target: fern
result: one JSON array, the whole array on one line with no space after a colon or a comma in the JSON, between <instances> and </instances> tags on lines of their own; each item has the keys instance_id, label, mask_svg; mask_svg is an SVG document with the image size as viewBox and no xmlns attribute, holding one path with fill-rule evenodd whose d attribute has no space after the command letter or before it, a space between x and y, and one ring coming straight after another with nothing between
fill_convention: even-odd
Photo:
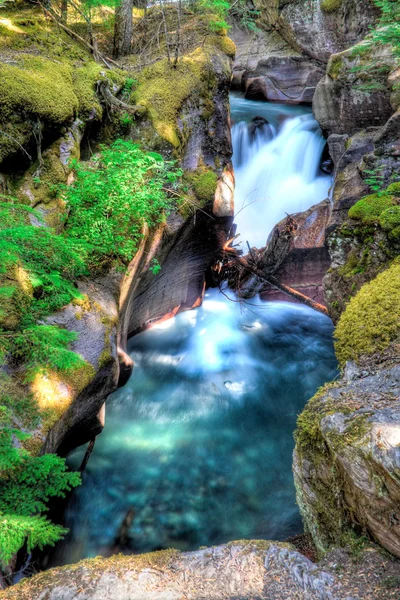
<instances>
[{"instance_id":1,"label":"fern","mask_svg":"<svg viewBox=\"0 0 400 600\"><path fill-rule=\"evenodd\" d=\"M80 245L84 244L82 250L86 255L87 264L92 270L109 261L128 263L134 255L142 238L142 234L144 223L151 227L163 220L174 204L168 192L168 186L174 185L181 173L172 163L166 161L157 153L142 151L139 146L129 141L118 140L109 147L103 147L90 166L77 162L73 164L76 176L74 186L63 186L64 197L70 209L66 227L66 235Z\"/></svg>"}]
</instances>

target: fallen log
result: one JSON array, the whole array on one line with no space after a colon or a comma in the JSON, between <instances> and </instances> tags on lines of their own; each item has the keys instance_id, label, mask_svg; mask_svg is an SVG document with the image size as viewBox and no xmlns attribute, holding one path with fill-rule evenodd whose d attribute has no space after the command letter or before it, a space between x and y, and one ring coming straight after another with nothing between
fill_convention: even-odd
<instances>
[{"instance_id":1,"label":"fallen log","mask_svg":"<svg viewBox=\"0 0 400 600\"><path fill-rule=\"evenodd\" d=\"M250 264L245 258L238 256L233 248L225 247L224 251L228 253L230 258L257 277L268 284L309 307L327 316L330 316L326 307L318 303L294 289L282 283L272 275L267 275L261 270L254 265Z\"/></svg>"}]
</instances>

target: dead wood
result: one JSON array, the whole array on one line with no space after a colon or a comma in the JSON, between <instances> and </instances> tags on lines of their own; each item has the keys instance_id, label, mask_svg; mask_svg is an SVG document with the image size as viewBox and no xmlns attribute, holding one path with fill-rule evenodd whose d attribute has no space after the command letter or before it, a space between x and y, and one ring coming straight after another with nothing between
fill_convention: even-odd
<instances>
[{"instance_id":1,"label":"dead wood","mask_svg":"<svg viewBox=\"0 0 400 600\"><path fill-rule=\"evenodd\" d=\"M107 81L102 80L98 82L97 87L99 94L102 96L104 100L109 106L124 110L129 113L135 115L142 114L146 111L145 107L137 105L130 105L116 98L109 88Z\"/></svg>"}]
</instances>

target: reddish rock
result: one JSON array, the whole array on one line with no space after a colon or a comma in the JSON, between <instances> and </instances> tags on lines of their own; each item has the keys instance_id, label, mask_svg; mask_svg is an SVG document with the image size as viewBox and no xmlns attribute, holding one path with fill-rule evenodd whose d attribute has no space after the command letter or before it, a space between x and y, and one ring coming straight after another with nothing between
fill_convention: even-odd
<instances>
[{"instance_id":1,"label":"reddish rock","mask_svg":"<svg viewBox=\"0 0 400 600\"><path fill-rule=\"evenodd\" d=\"M292 241L290 250L281 266L275 274L276 278L281 282L312 298L319 303L325 304L322 287L322 281L330 265L330 259L328 251L325 245L325 232L331 212L331 205L328 199L304 212L292 215L298 226L296 234ZM275 300L294 301L283 293L268 286L263 286L260 293L261 298L265 300ZM277 230L282 230L285 220L276 225Z\"/></svg>"}]
</instances>

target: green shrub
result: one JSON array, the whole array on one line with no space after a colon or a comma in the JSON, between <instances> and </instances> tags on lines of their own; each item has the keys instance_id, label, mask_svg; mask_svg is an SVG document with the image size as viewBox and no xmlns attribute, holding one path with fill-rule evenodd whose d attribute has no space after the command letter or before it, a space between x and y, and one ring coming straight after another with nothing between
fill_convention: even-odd
<instances>
[{"instance_id":1,"label":"green shrub","mask_svg":"<svg viewBox=\"0 0 400 600\"><path fill-rule=\"evenodd\" d=\"M65 528L53 524L40 514L47 510L47 501L54 496L65 496L65 492L70 490L81 482L79 473L67 472L65 460L53 454L48 454L41 456L33 456L26 450L14 444L14 438L20 443L27 439L28 435L13 427L11 410L4 406L0 406L0 566L5 569L12 558L26 542L28 553L36 546L52 545L66 533Z\"/></svg>"}]
</instances>

